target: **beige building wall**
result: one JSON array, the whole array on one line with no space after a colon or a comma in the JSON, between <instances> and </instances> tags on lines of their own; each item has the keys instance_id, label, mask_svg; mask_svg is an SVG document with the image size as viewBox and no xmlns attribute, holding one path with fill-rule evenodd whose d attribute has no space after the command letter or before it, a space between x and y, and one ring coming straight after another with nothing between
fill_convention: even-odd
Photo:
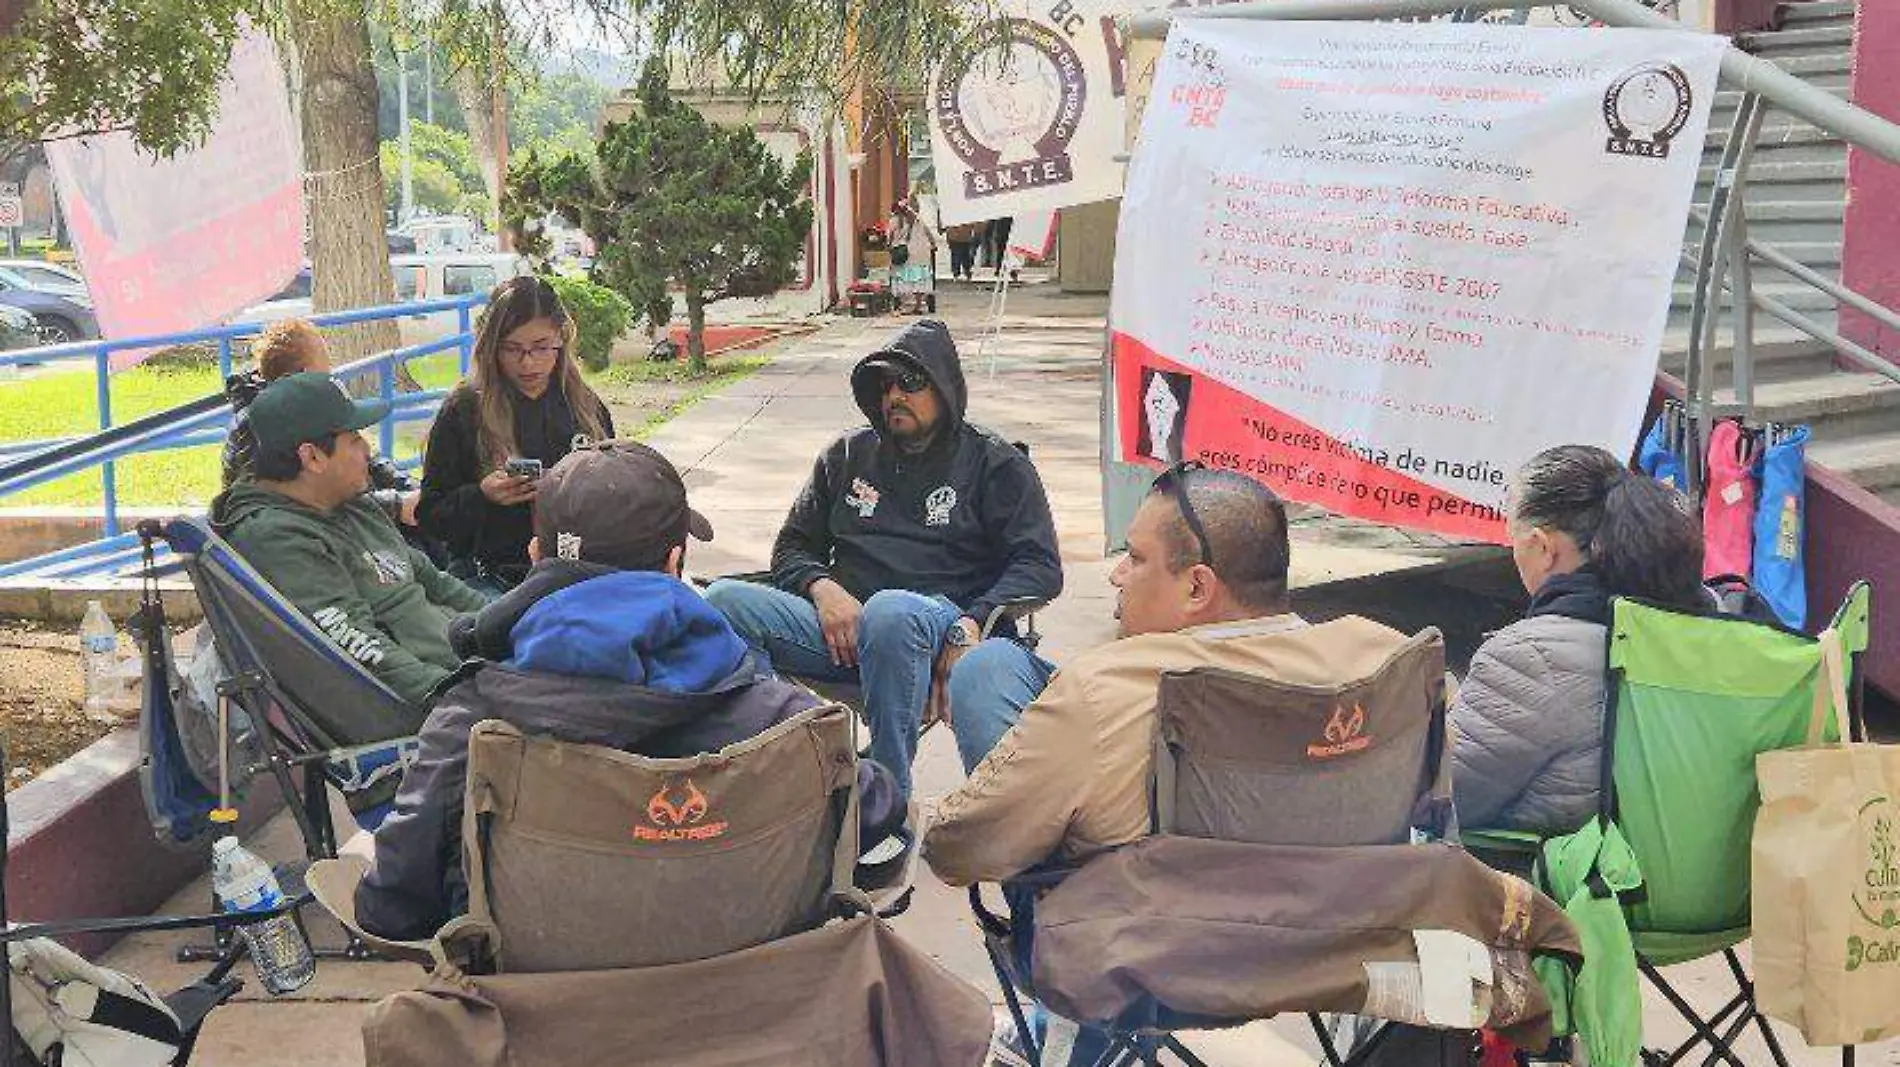
<instances>
[{"instance_id":1,"label":"beige building wall","mask_svg":"<svg viewBox=\"0 0 1900 1067\"><path fill-rule=\"evenodd\" d=\"M1061 210L1058 230L1058 282L1064 292L1083 293L1107 293L1112 279L1120 201L1114 200Z\"/></svg>"}]
</instances>

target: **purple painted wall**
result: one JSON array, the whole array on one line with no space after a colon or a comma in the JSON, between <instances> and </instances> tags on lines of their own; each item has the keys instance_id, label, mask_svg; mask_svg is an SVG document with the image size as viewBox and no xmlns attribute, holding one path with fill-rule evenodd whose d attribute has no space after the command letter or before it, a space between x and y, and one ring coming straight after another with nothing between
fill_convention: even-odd
<instances>
[{"instance_id":1,"label":"purple painted wall","mask_svg":"<svg viewBox=\"0 0 1900 1067\"><path fill-rule=\"evenodd\" d=\"M1842 277L1844 285L1890 308L1900 309L1900 198L1900 167L1868 152L1849 146ZM1851 82L1855 104L1892 120L1900 121L1900 4L1890 0L1862 0L1857 6ZM1855 311L1841 309L1842 334L1896 361L1900 361L1900 334Z\"/></svg>"},{"instance_id":2,"label":"purple painted wall","mask_svg":"<svg viewBox=\"0 0 1900 1067\"><path fill-rule=\"evenodd\" d=\"M1715 6L1714 27L1717 33L1731 34L1773 28L1781 0L1718 0Z\"/></svg>"},{"instance_id":3,"label":"purple painted wall","mask_svg":"<svg viewBox=\"0 0 1900 1067\"><path fill-rule=\"evenodd\" d=\"M136 730L118 730L7 795L9 823L6 864L7 916L13 923L96 917L124 917L150 914L205 869L209 847L184 853L160 847L149 826L138 779L139 748ZM255 780L239 833L248 833L283 806L273 780ZM88 935L64 940L75 949L91 957L105 950L116 938Z\"/></svg>"},{"instance_id":4,"label":"purple painted wall","mask_svg":"<svg viewBox=\"0 0 1900 1067\"><path fill-rule=\"evenodd\" d=\"M1868 681L1890 697L1900 697L1900 553L1893 547L1900 544L1900 517L1865 490L1837 474L1810 463L1807 482L1807 559L1810 624L1822 625L1833 616L1851 585L1863 579L1872 584L1872 642L1865 662Z\"/></svg>"}]
</instances>

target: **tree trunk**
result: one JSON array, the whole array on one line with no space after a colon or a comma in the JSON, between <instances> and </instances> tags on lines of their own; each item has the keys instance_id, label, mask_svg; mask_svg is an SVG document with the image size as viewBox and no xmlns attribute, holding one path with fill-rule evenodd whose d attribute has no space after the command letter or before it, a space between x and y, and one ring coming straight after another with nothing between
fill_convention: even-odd
<instances>
[{"instance_id":1,"label":"tree trunk","mask_svg":"<svg viewBox=\"0 0 1900 1067\"><path fill-rule=\"evenodd\" d=\"M704 376L708 371L705 343L705 301L698 288L688 285L684 291L688 317L687 346L690 373L695 377Z\"/></svg>"},{"instance_id":2,"label":"tree trunk","mask_svg":"<svg viewBox=\"0 0 1900 1067\"><path fill-rule=\"evenodd\" d=\"M378 151L378 92L365 13L330 0L291 0L291 30L301 75L300 112L306 175L306 207L313 280L313 307L320 312L393 304L394 291L384 230L384 183ZM399 333L394 319L328 330L333 363L341 364L399 346Z\"/></svg>"},{"instance_id":3,"label":"tree trunk","mask_svg":"<svg viewBox=\"0 0 1900 1067\"><path fill-rule=\"evenodd\" d=\"M497 185L494 91L491 74L471 63L456 71L451 78L451 83L463 113L473 155L490 199L491 225L498 217L501 192Z\"/></svg>"}]
</instances>

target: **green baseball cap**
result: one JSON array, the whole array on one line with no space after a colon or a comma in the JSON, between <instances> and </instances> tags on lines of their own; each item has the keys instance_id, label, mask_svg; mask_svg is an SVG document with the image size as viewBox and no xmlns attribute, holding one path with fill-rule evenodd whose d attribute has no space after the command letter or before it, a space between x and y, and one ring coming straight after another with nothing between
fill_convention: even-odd
<instances>
[{"instance_id":1,"label":"green baseball cap","mask_svg":"<svg viewBox=\"0 0 1900 1067\"><path fill-rule=\"evenodd\" d=\"M344 431L356 431L375 424L390 414L391 404L380 400L354 400L327 373L305 372L281 377L263 389L249 407L248 420L261 448L274 453L293 451L302 443L322 441Z\"/></svg>"}]
</instances>

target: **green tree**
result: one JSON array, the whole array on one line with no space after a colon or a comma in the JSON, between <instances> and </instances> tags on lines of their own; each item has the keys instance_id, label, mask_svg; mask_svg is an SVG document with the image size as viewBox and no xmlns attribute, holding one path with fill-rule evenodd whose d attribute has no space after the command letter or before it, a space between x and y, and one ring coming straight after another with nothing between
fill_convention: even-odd
<instances>
[{"instance_id":1,"label":"green tree","mask_svg":"<svg viewBox=\"0 0 1900 1067\"><path fill-rule=\"evenodd\" d=\"M208 133L231 52L247 21L276 26L282 10L278 0L34 0L26 5L5 4L20 20L0 42L0 142L29 142L76 133L129 131L144 148L166 154L200 142Z\"/></svg>"},{"instance_id":2,"label":"green tree","mask_svg":"<svg viewBox=\"0 0 1900 1067\"><path fill-rule=\"evenodd\" d=\"M457 175L437 160L418 155L411 161L411 176L415 207L436 214L456 213L461 208L465 190ZM385 185L385 206L388 211L400 210L401 182L399 176L402 171L399 142L385 141L380 144L380 166L390 179Z\"/></svg>"},{"instance_id":3,"label":"green tree","mask_svg":"<svg viewBox=\"0 0 1900 1067\"><path fill-rule=\"evenodd\" d=\"M749 128L720 128L669 94L664 63L649 63L637 87L639 110L629 122L609 124L592 161L572 154L544 164L532 156L513 170L506 210L512 222L522 225L551 211L578 222L599 248L593 278L625 295L657 324L667 321L669 282L682 290L688 318L688 355L695 373L705 370L705 307L733 295L763 295L789 282L811 226L814 211L806 196L812 163L808 155L787 168Z\"/></svg>"}]
</instances>

